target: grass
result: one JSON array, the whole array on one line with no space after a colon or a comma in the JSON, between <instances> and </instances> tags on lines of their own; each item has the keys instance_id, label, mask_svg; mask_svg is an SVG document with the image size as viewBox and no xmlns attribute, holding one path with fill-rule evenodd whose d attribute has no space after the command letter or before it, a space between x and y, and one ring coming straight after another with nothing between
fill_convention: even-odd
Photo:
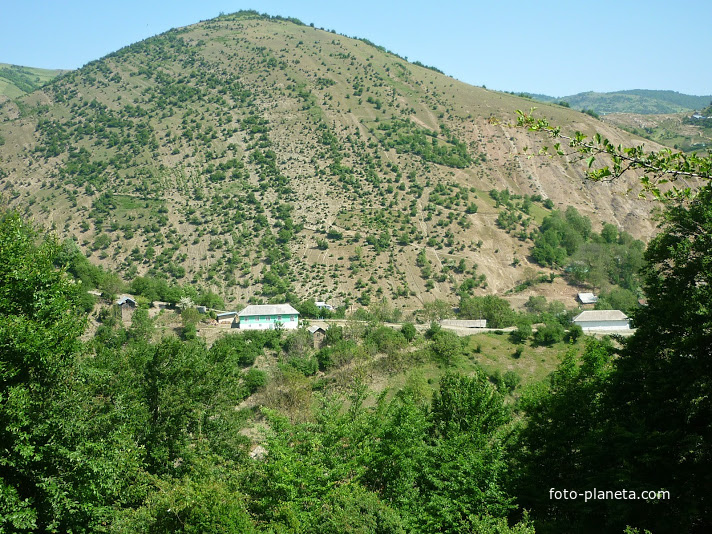
<instances>
[{"instance_id":1,"label":"grass","mask_svg":"<svg viewBox=\"0 0 712 534\"><path fill-rule=\"evenodd\" d=\"M424 344L411 353L394 356L392 366L381 360L369 365L370 387L377 395L387 389L387 398L391 398L399 391L414 380L426 383L431 392L436 389L442 376L449 371L470 375L481 369L490 377L498 372L502 375L508 371L513 371L521 378L521 382L514 392L515 397L524 388L544 380L559 364L571 346L562 342L546 347L533 346L530 342L519 346L511 343L507 334L486 333L469 336L463 339L463 354L452 359L448 365L436 361L428 354ZM573 346L579 354L583 352L585 344L581 340ZM514 353L519 347L523 348L522 354L517 358Z\"/></svg>"}]
</instances>

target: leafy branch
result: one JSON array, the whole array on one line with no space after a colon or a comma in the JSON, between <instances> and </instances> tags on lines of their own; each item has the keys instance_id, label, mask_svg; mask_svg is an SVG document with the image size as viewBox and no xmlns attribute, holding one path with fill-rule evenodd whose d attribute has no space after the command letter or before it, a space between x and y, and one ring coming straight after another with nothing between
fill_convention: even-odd
<instances>
[{"instance_id":1,"label":"leafy branch","mask_svg":"<svg viewBox=\"0 0 712 534\"><path fill-rule=\"evenodd\" d=\"M690 187L679 189L674 186L663 194L658 186L684 178L691 179L712 180L712 156L701 157L696 154L686 154L665 149L655 152L646 152L643 146L629 147L614 144L597 132L592 139L578 131L571 136L562 134L560 127L550 125L546 119L535 117L533 107L529 113L517 110L517 127L525 127L531 131L539 131L546 132L550 138L557 140L553 145L554 152L560 156L570 155L563 151L561 140L567 142L569 147L586 159L586 175L589 179L599 182L613 181L629 171L638 169L644 173L640 180L643 187L643 193L648 192L656 198L688 198L692 195ZM539 151L539 155L550 155L549 146L544 146ZM600 166L594 167L602 158L609 162Z\"/></svg>"}]
</instances>

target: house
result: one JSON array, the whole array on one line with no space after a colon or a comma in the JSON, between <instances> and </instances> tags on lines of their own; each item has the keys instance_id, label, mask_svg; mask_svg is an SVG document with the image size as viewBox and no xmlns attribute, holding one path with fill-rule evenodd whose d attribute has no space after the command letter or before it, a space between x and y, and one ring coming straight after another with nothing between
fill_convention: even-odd
<instances>
[{"instance_id":1,"label":"house","mask_svg":"<svg viewBox=\"0 0 712 534\"><path fill-rule=\"evenodd\" d=\"M325 338L326 333L326 329L324 327L317 325L313 325L308 328L308 332L311 334L313 341L314 348L316 349L320 348Z\"/></svg>"},{"instance_id":2,"label":"house","mask_svg":"<svg viewBox=\"0 0 712 534\"><path fill-rule=\"evenodd\" d=\"M252 329L265 330L278 328L287 329L297 329L298 325L299 312L288 304L275 304L271 305L250 305L238 313L239 323L239 329Z\"/></svg>"},{"instance_id":3,"label":"house","mask_svg":"<svg viewBox=\"0 0 712 534\"><path fill-rule=\"evenodd\" d=\"M226 312L217 314L216 317L218 324L230 324L234 322L236 315L237 317L237 312Z\"/></svg>"},{"instance_id":4,"label":"house","mask_svg":"<svg viewBox=\"0 0 712 534\"><path fill-rule=\"evenodd\" d=\"M485 319L473 320L449 320L445 319L440 321L441 326L446 327L469 328L487 328L487 322Z\"/></svg>"},{"instance_id":5,"label":"house","mask_svg":"<svg viewBox=\"0 0 712 534\"><path fill-rule=\"evenodd\" d=\"M585 305L594 304L598 302L598 297L596 296L592 293L579 293L578 292L577 297L581 304Z\"/></svg>"},{"instance_id":6,"label":"house","mask_svg":"<svg viewBox=\"0 0 712 534\"><path fill-rule=\"evenodd\" d=\"M316 301L315 304L317 308L321 309L325 309L329 311L334 311L334 307L331 305L321 301Z\"/></svg>"},{"instance_id":7,"label":"house","mask_svg":"<svg viewBox=\"0 0 712 534\"><path fill-rule=\"evenodd\" d=\"M573 319L573 324L579 325L584 331L609 330L630 330L629 318L621 311L617 310L587 310L582 312Z\"/></svg>"}]
</instances>

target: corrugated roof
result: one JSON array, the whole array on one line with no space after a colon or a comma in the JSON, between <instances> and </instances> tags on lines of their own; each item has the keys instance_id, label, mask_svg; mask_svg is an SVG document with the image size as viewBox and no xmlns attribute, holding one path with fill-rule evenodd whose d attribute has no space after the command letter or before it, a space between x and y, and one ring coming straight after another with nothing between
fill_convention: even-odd
<instances>
[{"instance_id":1,"label":"corrugated roof","mask_svg":"<svg viewBox=\"0 0 712 534\"><path fill-rule=\"evenodd\" d=\"M310 334L313 334L320 330L324 332L326 332L326 330L324 327L317 325L313 325L309 327L308 330Z\"/></svg>"},{"instance_id":2,"label":"corrugated roof","mask_svg":"<svg viewBox=\"0 0 712 534\"><path fill-rule=\"evenodd\" d=\"M627 320L628 318L621 310L588 310L582 312L572 320L573 322L590 321L616 321Z\"/></svg>"},{"instance_id":3,"label":"corrugated roof","mask_svg":"<svg viewBox=\"0 0 712 534\"><path fill-rule=\"evenodd\" d=\"M598 297L597 297L592 293L578 293L578 297L581 303L586 304L594 304L598 301Z\"/></svg>"},{"instance_id":4,"label":"corrugated roof","mask_svg":"<svg viewBox=\"0 0 712 534\"><path fill-rule=\"evenodd\" d=\"M262 315L287 315L296 314L300 313L289 304L274 304L272 305L250 305L248 306L237 314L240 317Z\"/></svg>"}]
</instances>

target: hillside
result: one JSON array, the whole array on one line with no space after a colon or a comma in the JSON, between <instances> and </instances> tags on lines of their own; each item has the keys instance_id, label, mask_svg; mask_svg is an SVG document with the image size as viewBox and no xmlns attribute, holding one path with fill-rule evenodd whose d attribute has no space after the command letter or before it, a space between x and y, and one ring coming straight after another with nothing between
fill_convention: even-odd
<instances>
[{"instance_id":1,"label":"hillside","mask_svg":"<svg viewBox=\"0 0 712 534\"><path fill-rule=\"evenodd\" d=\"M59 70L41 69L0 63L0 96L5 96L9 98L16 98L34 91L60 74L65 71Z\"/></svg>"},{"instance_id":2,"label":"hillside","mask_svg":"<svg viewBox=\"0 0 712 534\"><path fill-rule=\"evenodd\" d=\"M501 293L540 273L549 274L530 259L534 228L554 208L574 206L599 229L604 221L644 239L654 233L649 204L635 198L635 179L608 184L586 183L578 166L559 159L521 157L523 147L538 147L541 138L508 126L516 108L530 108L529 100L468 85L398 57L373 44L302 25L298 21L263 17L250 12L224 16L147 39L57 78L32 94L0 105L0 190L6 202L74 239L93 262L115 269L127 280L147 274L215 290L229 303L285 298L289 294L341 303L391 299L398 307L415 308L437 298L455 302L457 289L466 279L475 293ZM639 139L578 112L558 106L542 104L537 112L568 130L600 131L615 143L641 143ZM509 189L515 197L508 212L488 192ZM576 290L561 284L549 289L570 297ZM501 224L502 211L511 221Z\"/></svg>"},{"instance_id":3,"label":"hillside","mask_svg":"<svg viewBox=\"0 0 712 534\"><path fill-rule=\"evenodd\" d=\"M581 110L586 109L592 110L599 114L619 113L646 114L670 114L688 111L698 110L707 106L712 102L712 95L700 96L682 94L676 91L644 90L639 89L603 93L595 92L585 92L559 98L533 94L527 95L534 99L549 102L567 102L572 108Z\"/></svg>"},{"instance_id":4,"label":"hillside","mask_svg":"<svg viewBox=\"0 0 712 534\"><path fill-rule=\"evenodd\" d=\"M613 113L605 116L603 120L627 131L634 135L640 136L665 146L687 152L694 152L705 153L712 144L712 119L704 118L695 118L690 111L683 113L652 115L645 115L629 113ZM701 111L702 116L707 117L712 115L711 107Z\"/></svg>"}]
</instances>

